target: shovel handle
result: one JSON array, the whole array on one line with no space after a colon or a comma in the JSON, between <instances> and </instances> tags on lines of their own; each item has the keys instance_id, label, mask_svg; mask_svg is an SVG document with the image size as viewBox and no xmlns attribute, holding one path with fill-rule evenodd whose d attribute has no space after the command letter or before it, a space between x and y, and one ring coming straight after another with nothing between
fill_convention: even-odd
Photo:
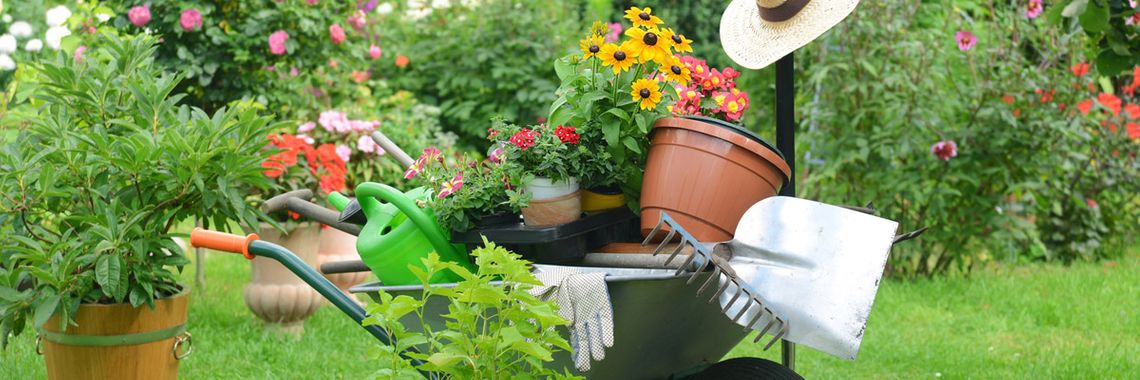
<instances>
[{"instance_id":1,"label":"shovel handle","mask_svg":"<svg viewBox=\"0 0 1140 380\"><path fill-rule=\"evenodd\" d=\"M415 161L404 151L400 148L386 136L379 131L373 131L370 136L379 146L387 152L404 167L410 167Z\"/></svg>"},{"instance_id":2,"label":"shovel handle","mask_svg":"<svg viewBox=\"0 0 1140 380\"><path fill-rule=\"evenodd\" d=\"M255 256L249 252L249 244L254 241L259 240L258 235L252 233L244 236L199 228L195 228L190 235L190 243L192 247L198 247L233 253L240 253L247 259L252 260Z\"/></svg>"}]
</instances>

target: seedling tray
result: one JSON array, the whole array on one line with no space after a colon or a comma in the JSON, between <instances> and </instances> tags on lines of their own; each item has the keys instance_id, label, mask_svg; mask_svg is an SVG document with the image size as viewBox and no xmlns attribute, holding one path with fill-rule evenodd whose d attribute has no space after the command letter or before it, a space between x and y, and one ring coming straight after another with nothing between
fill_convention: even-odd
<instances>
[{"instance_id":1,"label":"seedling tray","mask_svg":"<svg viewBox=\"0 0 1140 380\"><path fill-rule=\"evenodd\" d=\"M522 255L525 259L542 264L566 264L580 261L589 251L610 243L640 241L640 218L625 207L618 209L591 214L570 223L547 227L527 227L522 222L473 229L465 232L452 232L452 243L466 244L469 250L482 246L483 241L481 236L486 236L488 240Z\"/></svg>"}]
</instances>

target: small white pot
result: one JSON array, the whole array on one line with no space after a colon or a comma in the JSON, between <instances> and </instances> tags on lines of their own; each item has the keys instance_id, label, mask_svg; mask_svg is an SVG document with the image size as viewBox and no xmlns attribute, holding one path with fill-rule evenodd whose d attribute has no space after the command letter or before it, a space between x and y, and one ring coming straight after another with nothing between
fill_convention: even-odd
<instances>
[{"instance_id":1,"label":"small white pot","mask_svg":"<svg viewBox=\"0 0 1140 380\"><path fill-rule=\"evenodd\" d=\"M532 194L532 200L538 200L551 199L561 197L575 192L579 190L579 184L577 178L568 178L554 183L550 178L542 177L537 177L524 187L526 192Z\"/></svg>"}]
</instances>

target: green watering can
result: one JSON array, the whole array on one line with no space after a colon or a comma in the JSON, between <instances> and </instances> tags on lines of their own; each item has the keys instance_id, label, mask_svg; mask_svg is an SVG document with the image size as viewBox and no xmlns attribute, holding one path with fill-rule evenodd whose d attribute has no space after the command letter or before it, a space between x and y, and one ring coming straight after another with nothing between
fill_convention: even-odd
<instances>
[{"instance_id":1,"label":"green watering can","mask_svg":"<svg viewBox=\"0 0 1140 380\"><path fill-rule=\"evenodd\" d=\"M358 185L355 192L359 204L367 220L357 239L357 250L362 260L376 275L384 285L418 285L422 282L408 269L410 265L425 268L421 260L434 251L439 255L441 260L458 263L474 272L475 268L468 258L464 246L450 243L445 232L439 225L431 209L417 207L416 200L427 200L431 192L425 188L416 188L404 193L387 185L369 182ZM435 283L458 282L463 278L450 271L436 272L428 282ZM343 211L350 200L342 194L331 193L328 201L339 211Z\"/></svg>"}]
</instances>

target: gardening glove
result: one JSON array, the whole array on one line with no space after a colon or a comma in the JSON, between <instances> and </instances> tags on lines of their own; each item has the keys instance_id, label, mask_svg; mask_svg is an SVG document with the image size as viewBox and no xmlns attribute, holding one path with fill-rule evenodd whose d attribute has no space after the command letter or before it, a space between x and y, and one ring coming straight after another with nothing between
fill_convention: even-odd
<instances>
[{"instance_id":1,"label":"gardening glove","mask_svg":"<svg viewBox=\"0 0 1140 380\"><path fill-rule=\"evenodd\" d=\"M582 273L570 268L544 268L536 276L545 286L531 289L531 293L543 299L553 298L559 306L559 315L571 322L569 327L571 334L570 342L574 350L573 357L576 368L582 371L589 371L591 359L602 360L605 356L605 348L613 346L613 326L612 307L603 273Z\"/></svg>"}]
</instances>

